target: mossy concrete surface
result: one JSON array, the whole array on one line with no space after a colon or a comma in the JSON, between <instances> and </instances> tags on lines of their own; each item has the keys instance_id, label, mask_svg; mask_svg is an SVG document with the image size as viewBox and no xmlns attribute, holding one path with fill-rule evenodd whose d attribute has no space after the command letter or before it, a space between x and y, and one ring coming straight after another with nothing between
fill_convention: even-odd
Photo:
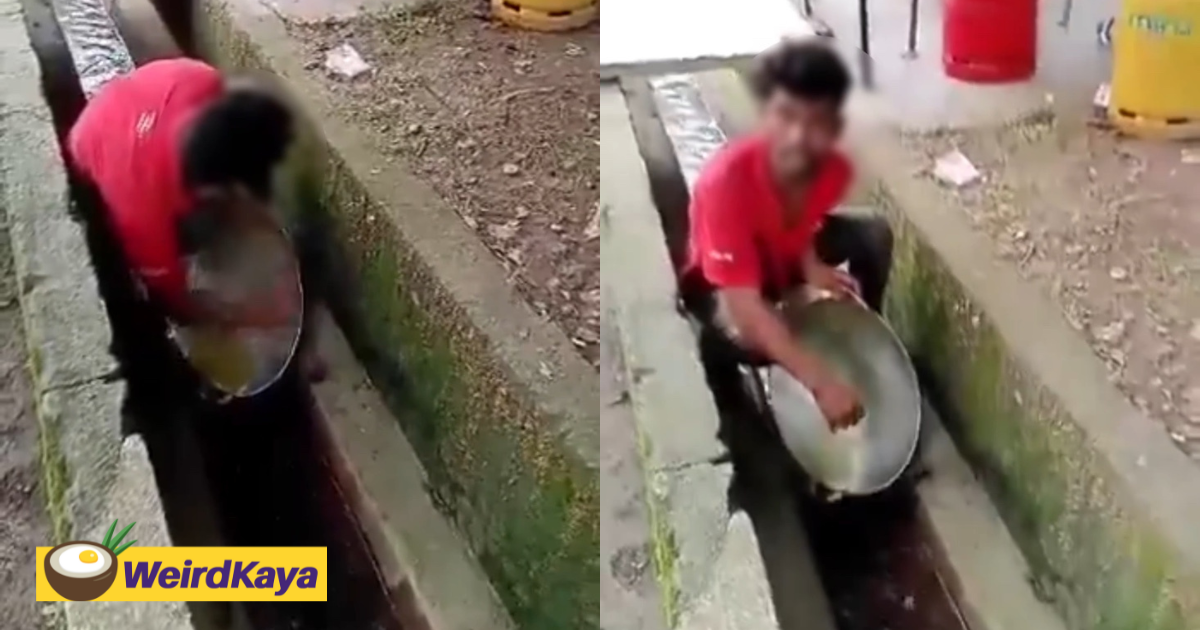
<instances>
[{"instance_id":1,"label":"mossy concrete surface","mask_svg":"<svg viewBox=\"0 0 1200 630\"><path fill-rule=\"evenodd\" d=\"M426 490L427 479L416 455L329 314L322 308L314 319L314 335L318 350L330 366L330 377L312 388L322 440L328 443L338 484L376 555L377 569L392 595L394 605L405 628L429 628L437 630L512 630L513 624L478 563L444 514L439 513Z\"/></svg>"},{"instance_id":2,"label":"mossy concrete surface","mask_svg":"<svg viewBox=\"0 0 1200 630\"><path fill-rule=\"evenodd\" d=\"M1052 601L1071 629L1181 630L1200 626L1200 514L1199 472L1150 420L1138 414L1107 379L1102 365L1048 297L1020 279L1015 269L996 258L986 236L973 230L954 204L953 195L917 173L922 166L903 150L898 134L876 132L853 143L864 175L873 176L872 203L887 213L896 231L895 267L888 295L887 314L930 383L955 441L979 473L1032 568L1032 581L1041 598Z\"/></svg>"},{"instance_id":3,"label":"mossy concrete surface","mask_svg":"<svg viewBox=\"0 0 1200 630\"><path fill-rule=\"evenodd\" d=\"M71 217L67 180L48 106L42 98L41 71L29 40L19 0L0 0L0 119L0 203L11 244L39 434L41 484L52 525L53 539L41 543L48 546L72 539L100 540L111 519L139 523L136 532L140 545L165 546L170 544L156 483L144 443L139 436L124 436L121 423L126 384L115 376L116 364L110 352L111 332L82 229ZM181 630L191 627L187 607L177 602L67 604L64 618L69 629Z\"/></svg>"},{"instance_id":4,"label":"mossy concrete surface","mask_svg":"<svg viewBox=\"0 0 1200 630\"><path fill-rule=\"evenodd\" d=\"M318 77L312 76L280 18L258 3L213 0L201 3L196 21L204 53L226 69L263 71L281 78L308 119L288 174L287 188L304 224L317 229L323 266L336 269L327 298L341 327L420 458L436 503L456 522L516 622L527 630L556 630L598 627L598 491L597 376L560 331L535 315L510 286L500 265L435 192L377 151L369 134L346 123Z\"/></svg>"}]
</instances>

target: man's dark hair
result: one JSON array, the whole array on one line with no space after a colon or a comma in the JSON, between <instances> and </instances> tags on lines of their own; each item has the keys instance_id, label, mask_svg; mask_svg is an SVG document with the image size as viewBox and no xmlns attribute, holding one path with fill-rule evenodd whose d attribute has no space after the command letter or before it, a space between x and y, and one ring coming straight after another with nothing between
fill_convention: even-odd
<instances>
[{"instance_id":1,"label":"man's dark hair","mask_svg":"<svg viewBox=\"0 0 1200 630\"><path fill-rule=\"evenodd\" d=\"M227 190L238 184L261 201L270 201L273 170L286 153L293 136L293 117L286 104L269 94L249 89L229 91L200 114L188 135L183 147L184 184L192 191L207 187ZM183 253L191 255L206 248L219 238L222 231L219 208L212 207L212 202L204 202L183 217L177 224L177 235Z\"/></svg>"},{"instance_id":2,"label":"man's dark hair","mask_svg":"<svg viewBox=\"0 0 1200 630\"><path fill-rule=\"evenodd\" d=\"M844 103L851 85L851 77L848 69L838 52L821 37L801 40L786 40L759 56L750 77L751 88L758 99L765 100L777 90L782 90L789 95L806 100L828 102L839 107Z\"/></svg>"},{"instance_id":3,"label":"man's dark hair","mask_svg":"<svg viewBox=\"0 0 1200 630\"><path fill-rule=\"evenodd\" d=\"M293 117L286 104L268 93L248 89L231 90L205 109L193 126L183 147L184 182L190 190L205 186L224 186L239 184L264 201L269 198L272 170L285 154L293 136Z\"/></svg>"}]
</instances>

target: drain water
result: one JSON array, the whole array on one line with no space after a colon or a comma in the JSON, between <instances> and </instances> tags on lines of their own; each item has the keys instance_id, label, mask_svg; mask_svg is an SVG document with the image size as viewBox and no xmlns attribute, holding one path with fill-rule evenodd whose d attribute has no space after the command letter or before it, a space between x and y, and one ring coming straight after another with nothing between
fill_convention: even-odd
<instances>
[{"instance_id":1,"label":"drain water","mask_svg":"<svg viewBox=\"0 0 1200 630\"><path fill-rule=\"evenodd\" d=\"M904 482L874 497L850 498L831 504L810 500L804 502L802 513L821 576L840 630L969 630L951 591L952 581L943 564L939 543L923 520L919 503L910 483Z\"/></svg>"}]
</instances>

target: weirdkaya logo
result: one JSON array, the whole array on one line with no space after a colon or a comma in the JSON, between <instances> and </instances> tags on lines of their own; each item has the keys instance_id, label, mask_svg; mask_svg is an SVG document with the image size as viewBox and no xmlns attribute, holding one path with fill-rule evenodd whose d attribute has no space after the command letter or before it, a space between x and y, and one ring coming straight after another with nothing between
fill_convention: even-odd
<instances>
[{"instance_id":1,"label":"weirdkaya logo","mask_svg":"<svg viewBox=\"0 0 1200 630\"><path fill-rule=\"evenodd\" d=\"M317 585L318 573L316 567L280 567L260 566L258 561L245 562L226 559L217 567L193 566L192 560L185 560L181 569L174 567L163 567L161 561L150 562L127 563L125 579L127 588L151 588L155 586L165 589L184 588L196 589L202 585L210 589L239 588L273 590L275 596L283 597L293 584L299 589L311 589Z\"/></svg>"},{"instance_id":2,"label":"weirdkaya logo","mask_svg":"<svg viewBox=\"0 0 1200 630\"><path fill-rule=\"evenodd\" d=\"M121 544L134 524L127 526L114 536L115 520L101 544L77 540L50 548L38 547L37 601L326 601L327 548L241 547L131 547L136 541Z\"/></svg>"},{"instance_id":3,"label":"weirdkaya logo","mask_svg":"<svg viewBox=\"0 0 1200 630\"><path fill-rule=\"evenodd\" d=\"M117 557L134 544L136 540L121 544L135 523L128 524L114 539L113 534L118 522L114 520L100 544L84 541L72 541L54 547L45 555L42 568L49 585L57 593L66 599L74 601L90 601L102 596L113 584L118 571Z\"/></svg>"}]
</instances>

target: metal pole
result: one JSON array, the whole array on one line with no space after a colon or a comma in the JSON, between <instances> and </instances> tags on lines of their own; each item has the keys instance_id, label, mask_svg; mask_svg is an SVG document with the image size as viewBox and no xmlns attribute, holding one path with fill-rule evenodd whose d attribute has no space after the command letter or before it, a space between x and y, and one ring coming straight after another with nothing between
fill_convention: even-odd
<instances>
[{"instance_id":1,"label":"metal pole","mask_svg":"<svg viewBox=\"0 0 1200 630\"><path fill-rule=\"evenodd\" d=\"M906 58L916 58L918 20L919 0L911 0L910 7L910 14Z\"/></svg>"},{"instance_id":2,"label":"metal pole","mask_svg":"<svg viewBox=\"0 0 1200 630\"><path fill-rule=\"evenodd\" d=\"M870 56L869 27L868 0L859 0L859 22L860 48L862 56L860 61L864 88L873 89L874 87L872 62Z\"/></svg>"},{"instance_id":3,"label":"metal pole","mask_svg":"<svg viewBox=\"0 0 1200 630\"><path fill-rule=\"evenodd\" d=\"M1073 9L1073 0L1065 0L1063 10L1057 25L1061 28L1066 29L1069 27L1071 16Z\"/></svg>"}]
</instances>

